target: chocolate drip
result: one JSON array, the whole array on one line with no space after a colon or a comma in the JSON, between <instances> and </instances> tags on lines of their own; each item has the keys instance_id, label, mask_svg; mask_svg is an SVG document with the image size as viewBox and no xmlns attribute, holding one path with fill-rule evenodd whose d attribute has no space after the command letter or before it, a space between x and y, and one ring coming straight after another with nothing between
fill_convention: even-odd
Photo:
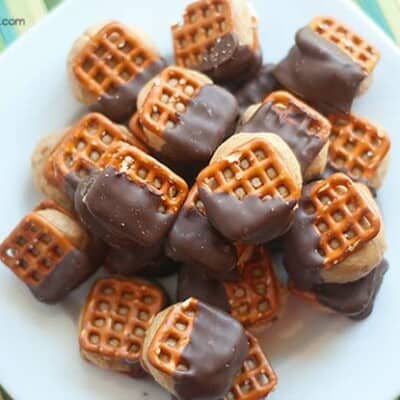
<instances>
[{"instance_id":1,"label":"chocolate drip","mask_svg":"<svg viewBox=\"0 0 400 400\"><path fill-rule=\"evenodd\" d=\"M273 132L282 138L292 150L299 162L303 175L317 156L327 141L323 141L318 135L313 135L308 132L308 128L312 122L311 118L307 116L301 111L297 112L292 110L282 115L274 109L272 102L268 101L260 106L253 116L240 128L240 132L250 132L254 133L261 132Z\"/></svg>"},{"instance_id":2,"label":"chocolate drip","mask_svg":"<svg viewBox=\"0 0 400 400\"><path fill-rule=\"evenodd\" d=\"M253 78L248 81L235 90L235 88L232 89L235 96L241 109L244 111L248 106L261 102L264 98L266 96L272 92L279 89L280 85L274 76L272 72L275 67L275 64L264 64Z\"/></svg>"},{"instance_id":3,"label":"chocolate drip","mask_svg":"<svg viewBox=\"0 0 400 400\"><path fill-rule=\"evenodd\" d=\"M89 255L77 249L73 249L65 255L61 262L48 274L38 286L29 285L31 291L38 300L50 304L58 302L68 295L72 290L76 288L95 272L100 265L90 260Z\"/></svg>"},{"instance_id":4,"label":"chocolate drip","mask_svg":"<svg viewBox=\"0 0 400 400\"><path fill-rule=\"evenodd\" d=\"M198 302L198 310L193 325L190 340L184 349L181 356L181 362L188 366L188 371L176 370L173 375L175 392L179 400L213 400L221 398L229 391L234 378L241 368L248 354L249 348L248 341L244 329L240 324L227 314L203 303Z\"/></svg>"},{"instance_id":5,"label":"chocolate drip","mask_svg":"<svg viewBox=\"0 0 400 400\"><path fill-rule=\"evenodd\" d=\"M260 51L251 49L248 45L241 45L236 34L232 33L228 33L216 39L210 50L202 55L202 62L191 67L208 75L216 82L222 82L233 81L238 84L245 81L255 75L258 71L262 62L262 56Z\"/></svg>"},{"instance_id":6,"label":"chocolate drip","mask_svg":"<svg viewBox=\"0 0 400 400\"><path fill-rule=\"evenodd\" d=\"M239 112L238 106L235 97L226 90L216 85L204 85L195 97L191 99L184 114L177 114L179 119L174 128L165 128L163 137L166 143L162 148L161 153L168 159L180 163L207 162L211 157L214 151L223 140L234 132Z\"/></svg>"},{"instance_id":7,"label":"chocolate drip","mask_svg":"<svg viewBox=\"0 0 400 400\"><path fill-rule=\"evenodd\" d=\"M81 219L91 232L102 238L106 242L117 247L127 247L138 245L147 247L154 246L163 240L174 220L174 214L167 212L163 213L159 211L162 201L162 195L152 191L146 186L141 186L129 179L125 173L121 173L109 165L105 170L82 181L79 185L75 197L75 208Z\"/></svg>"},{"instance_id":8,"label":"chocolate drip","mask_svg":"<svg viewBox=\"0 0 400 400\"><path fill-rule=\"evenodd\" d=\"M136 110L136 103L137 97L140 91L145 84L162 70L166 65L165 61L161 58L156 60L128 82L115 86L111 94L106 92L98 98L97 102L91 106L91 110L104 114L112 120L116 122L125 122Z\"/></svg>"},{"instance_id":9,"label":"chocolate drip","mask_svg":"<svg viewBox=\"0 0 400 400\"><path fill-rule=\"evenodd\" d=\"M232 243L225 239L210 223L207 217L202 214L195 207L191 208L183 207L181 210L175 223L169 234L166 245L166 249L167 255L176 260L202 269L204 273L217 279L226 279L232 275L232 271L236 265L236 250Z\"/></svg>"},{"instance_id":10,"label":"chocolate drip","mask_svg":"<svg viewBox=\"0 0 400 400\"><path fill-rule=\"evenodd\" d=\"M223 282L216 280L209 280L195 267L187 266L183 266L180 271L178 277L177 297L177 301L183 301L191 297L195 297L201 301L228 313L230 313L231 309L228 297Z\"/></svg>"},{"instance_id":11,"label":"chocolate drip","mask_svg":"<svg viewBox=\"0 0 400 400\"><path fill-rule=\"evenodd\" d=\"M298 209L295 215L293 223L290 229L283 238L283 259L284 265L291 279L294 283L296 287L302 290L308 290L312 288L314 284L322 283L320 273L324 263L324 258L319 254L318 250L320 242L320 237L313 225L315 214L308 214L306 211L309 200L310 193L315 182L304 186Z\"/></svg>"},{"instance_id":12,"label":"chocolate drip","mask_svg":"<svg viewBox=\"0 0 400 400\"><path fill-rule=\"evenodd\" d=\"M274 75L282 85L292 92L312 103L319 110L326 113L337 112L348 113L361 83L367 75L358 64L335 44L317 34L310 27L304 27L297 32L295 39L295 44L284 59L278 64L274 71Z\"/></svg>"},{"instance_id":13,"label":"chocolate drip","mask_svg":"<svg viewBox=\"0 0 400 400\"><path fill-rule=\"evenodd\" d=\"M351 318L359 320L368 317L371 313L373 309L374 301L382 283L384 275L388 269L388 264L386 260L382 260L382 262L367 275L362 279L344 284L334 284L334 283L318 285L314 287L313 291L316 295L318 301L322 304L339 313L346 315Z\"/></svg>"},{"instance_id":14,"label":"chocolate drip","mask_svg":"<svg viewBox=\"0 0 400 400\"><path fill-rule=\"evenodd\" d=\"M203 202L207 211L207 215L211 223L222 235L231 240L247 243L258 244L264 243L283 235L288 229L292 221L297 202L293 200L285 201L278 197L262 199L254 195L250 195L241 200L230 194L222 192L217 193L213 193L201 186L199 188L199 197Z\"/></svg>"},{"instance_id":15,"label":"chocolate drip","mask_svg":"<svg viewBox=\"0 0 400 400\"><path fill-rule=\"evenodd\" d=\"M178 264L165 256L162 244L158 244L151 247L131 246L129 250L120 248L110 247L105 261L104 266L110 273L126 276L135 276L137 275L149 277L163 277L175 273L178 268Z\"/></svg>"}]
</instances>

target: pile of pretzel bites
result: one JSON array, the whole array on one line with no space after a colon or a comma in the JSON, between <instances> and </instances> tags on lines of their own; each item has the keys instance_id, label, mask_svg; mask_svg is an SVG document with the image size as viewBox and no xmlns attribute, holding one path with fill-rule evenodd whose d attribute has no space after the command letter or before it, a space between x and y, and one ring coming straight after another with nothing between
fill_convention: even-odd
<instances>
[{"instance_id":1,"label":"pile of pretzel bites","mask_svg":"<svg viewBox=\"0 0 400 400\"><path fill-rule=\"evenodd\" d=\"M282 313L289 292L321 309L358 320L369 316L386 271L384 227L375 198L387 170L390 141L384 129L351 111L354 98L366 92L379 57L378 51L362 37L332 17L317 17L296 33L293 46L279 64L263 64L258 33L258 20L247 0L198 0L184 9L183 22L172 26L175 65L168 65L145 33L114 21L88 29L73 45L66 64L75 98L87 107L87 113L74 124L42 139L32 153L33 182L46 198L27 215L0 245L0 258L30 290L39 301L56 304L103 266L108 273L95 282L83 306L79 323L79 343L82 357L94 364L138 378L148 374L178 400L264 400L276 386L277 378L257 340ZM176 273L178 277L177 299L170 300L160 283L153 279ZM288 278L284 283L278 277L273 257L281 253Z\"/></svg>"}]
</instances>

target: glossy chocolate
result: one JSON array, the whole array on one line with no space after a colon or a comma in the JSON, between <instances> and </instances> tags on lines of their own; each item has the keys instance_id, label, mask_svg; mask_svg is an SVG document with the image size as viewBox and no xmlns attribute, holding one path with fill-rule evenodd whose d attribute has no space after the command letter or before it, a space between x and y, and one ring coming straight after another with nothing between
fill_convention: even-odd
<instances>
[{"instance_id":1,"label":"glossy chocolate","mask_svg":"<svg viewBox=\"0 0 400 400\"><path fill-rule=\"evenodd\" d=\"M245 331L240 324L227 314L203 303L199 302L189 341L181 355L181 362L189 367L187 371L176 370L173 374L174 390L179 400L212 400L222 398L229 390L236 375L240 370L248 354L249 346Z\"/></svg>"},{"instance_id":2,"label":"glossy chocolate","mask_svg":"<svg viewBox=\"0 0 400 400\"><path fill-rule=\"evenodd\" d=\"M220 143L234 132L239 113L239 109L235 97L225 89L216 85L203 85L195 97L190 100L185 112L177 115L179 119L174 128L165 128L163 136L165 144L162 148L161 153L168 159L180 163L207 162L211 157L213 153Z\"/></svg>"},{"instance_id":3,"label":"glossy chocolate","mask_svg":"<svg viewBox=\"0 0 400 400\"><path fill-rule=\"evenodd\" d=\"M38 300L50 304L55 303L61 300L73 290L86 280L88 277L96 271L99 265L91 260L88 254L77 249L73 249L65 255L61 262L46 276L38 286L29 285L30 290Z\"/></svg>"},{"instance_id":4,"label":"glossy chocolate","mask_svg":"<svg viewBox=\"0 0 400 400\"><path fill-rule=\"evenodd\" d=\"M335 44L317 34L310 27L304 27L297 32L295 39L295 44L284 59L277 65L274 71L274 75L285 88L308 101L316 108L324 113L337 112L348 113L361 83L367 75L358 64Z\"/></svg>"},{"instance_id":5,"label":"glossy chocolate","mask_svg":"<svg viewBox=\"0 0 400 400\"><path fill-rule=\"evenodd\" d=\"M208 190L199 185L199 196L205 206L208 217L211 223L222 235L231 240L236 241L253 244L259 244L267 242L276 238L284 234L289 228L293 218L297 203L293 200L285 201L278 197L274 198L260 199L258 196L250 195L241 200L230 194L222 192L216 193L212 193Z\"/></svg>"},{"instance_id":6,"label":"glossy chocolate","mask_svg":"<svg viewBox=\"0 0 400 400\"><path fill-rule=\"evenodd\" d=\"M199 268L210 277L223 280L231 277L232 273L237 261L235 248L233 244L222 236L210 223L207 217L200 212L197 208L184 206L181 210L169 234L166 244L166 251L168 256L176 260Z\"/></svg>"},{"instance_id":7,"label":"glossy chocolate","mask_svg":"<svg viewBox=\"0 0 400 400\"><path fill-rule=\"evenodd\" d=\"M163 240L171 226L175 218L173 214L168 212L163 213L159 211L162 201L162 196L152 191L146 186L141 186L129 179L125 173L120 173L113 167L109 166L103 171L84 180L79 185L75 197L75 208L82 221L88 228L92 232L111 245L128 248L137 245L148 247L155 245Z\"/></svg>"},{"instance_id":8,"label":"glossy chocolate","mask_svg":"<svg viewBox=\"0 0 400 400\"><path fill-rule=\"evenodd\" d=\"M381 286L384 275L388 269L388 264L386 260L381 260L383 261L366 276L360 280L343 284L324 284L315 286L313 290L318 301L323 305L337 312L345 315L353 319L360 320L368 317L371 313L373 309L374 301Z\"/></svg>"},{"instance_id":9,"label":"glossy chocolate","mask_svg":"<svg viewBox=\"0 0 400 400\"><path fill-rule=\"evenodd\" d=\"M262 56L259 50L254 51L247 45L241 45L236 34L232 33L228 33L216 39L210 50L202 55L202 62L191 67L208 75L216 82L222 82L233 81L238 84L250 78L256 74L262 63Z\"/></svg>"},{"instance_id":10,"label":"glossy chocolate","mask_svg":"<svg viewBox=\"0 0 400 400\"><path fill-rule=\"evenodd\" d=\"M191 297L194 297L205 303L229 313L231 312L231 308L224 284L220 281L207 279L204 275L198 268L185 265L181 269L178 276L177 297L177 301L183 301Z\"/></svg>"},{"instance_id":11,"label":"glossy chocolate","mask_svg":"<svg viewBox=\"0 0 400 400\"><path fill-rule=\"evenodd\" d=\"M256 75L235 90L233 88L233 93L237 100L240 107L243 111L249 106L261 102L267 95L281 87L279 83L273 75L273 69L275 68L275 64L264 64L259 70Z\"/></svg>"},{"instance_id":12,"label":"glossy chocolate","mask_svg":"<svg viewBox=\"0 0 400 400\"><path fill-rule=\"evenodd\" d=\"M114 87L112 93L105 93L99 97L96 103L91 106L91 110L104 114L112 120L116 122L123 122L130 118L136 110L136 102L138 94L145 84L162 70L166 66L166 62L160 58L140 72L131 80L124 84L118 85Z\"/></svg>"},{"instance_id":13,"label":"glossy chocolate","mask_svg":"<svg viewBox=\"0 0 400 400\"><path fill-rule=\"evenodd\" d=\"M260 106L251 118L240 128L240 132L250 132L254 133L261 132L272 132L278 135L286 142L293 152L298 160L303 174L305 173L310 165L314 160L322 149L326 142L322 140L319 136L308 132L309 125L312 123L312 119L300 111L291 110L285 114L285 119L275 110L271 101L268 101Z\"/></svg>"},{"instance_id":14,"label":"glossy chocolate","mask_svg":"<svg viewBox=\"0 0 400 400\"><path fill-rule=\"evenodd\" d=\"M105 260L104 266L110 273L125 276L132 276L161 277L173 274L178 270L178 264L164 255L163 244L158 244L152 247L132 246L128 249L110 247Z\"/></svg>"},{"instance_id":15,"label":"glossy chocolate","mask_svg":"<svg viewBox=\"0 0 400 400\"><path fill-rule=\"evenodd\" d=\"M314 284L322 283L320 273L324 263L324 258L319 254L318 249L320 241L320 237L313 225L315 216L313 213L309 214L306 211L311 190L315 183L311 183L303 187L302 196L299 202L299 206L295 215L293 223L290 229L283 238L283 260L285 268L296 287L302 290L308 290L312 288Z\"/></svg>"}]
</instances>

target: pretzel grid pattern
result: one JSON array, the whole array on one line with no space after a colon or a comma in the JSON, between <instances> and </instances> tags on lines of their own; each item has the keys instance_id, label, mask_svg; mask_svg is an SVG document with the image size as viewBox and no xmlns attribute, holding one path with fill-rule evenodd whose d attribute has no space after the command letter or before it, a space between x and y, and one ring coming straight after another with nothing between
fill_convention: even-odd
<instances>
[{"instance_id":1,"label":"pretzel grid pattern","mask_svg":"<svg viewBox=\"0 0 400 400\"><path fill-rule=\"evenodd\" d=\"M39 286L44 279L56 268L66 254L74 248L60 232L37 213L30 213L25 217L0 246L0 258L25 284L32 286Z\"/></svg>"},{"instance_id":2,"label":"pretzel grid pattern","mask_svg":"<svg viewBox=\"0 0 400 400\"><path fill-rule=\"evenodd\" d=\"M388 152L390 147L390 139L385 131L375 126L368 121L354 114L350 114L346 116L338 115L333 115L329 118L332 124L332 132L330 136L329 163L334 167L347 173L352 178L356 180L362 177L369 179L373 177L382 161Z\"/></svg>"},{"instance_id":3,"label":"pretzel grid pattern","mask_svg":"<svg viewBox=\"0 0 400 400\"><path fill-rule=\"evenodd\" d=\"M181 358L184 349L189 342L195 318L198 311L198 300L191 298L172 307L167 314L153 337L149 347L148 358L153 367L171 376L176 372L189 370L190 366L184 364Z\"/></svg>"},{"instance_id":4,"label":"pretzel grid pattern","mask_svg":"<svg viewBox=\"0 0 400 400\"><path fill-rule=\"evenodd\" d=\"M272 103L272 109L279 115L280 121L285 121L285 123L298 126L303 128L307 131L309 135L316 135L324 139L328 138L331 128L329 121L316 111L289 93L284 91L276 91L267 96L263 101L263 103L270 102ZM299 123L298 118L299 114L305 116Z\"/></svg>"},{"instance_id":5,"label":"pretzel grid pattern","mask_svg":"<svg viewBox=\"0 0 400 400\"><path fill-rule=\"evenodd\" d=\"M163 307L164 299L163 295L159 289L153 285L141 281L113 278L102 278L95 283L87 299L82 318L79 341L82 349L99 355L137 361L141 352L146 332L153 318Z\"/></svg>"},{"instance_id":6,"label":"pretzel grid pattern","mask_svg":"<svg viewBox=\"0 0 400 400\"><path fill-rule=\"evenodd\" d=\"M66 134L47 161L45 171L46 177L49 181L59 185L63 183L63 178L70 173L74 172L80 177L88 176L91 168L98 168L99 160L106 151L113 143L123 141L135 145L139 144L135 139L126 134L117 126L105 117L97 113L90 113L81 119L76 126Z\"/></svg>"},{"instance_id":7,"label":"pretzel grid pattern","mask_svg":"<svg viewBox=\"0 0 400 400\"><path fill-rule=\"evenodd\" d=\"M233 31L233 15L231 7L228 0L202 0L189 5L186 9L184 15L184 21L183 25L176 24L172 28L175 56L176 64L185 67L189 67L197 65L203 61L203 55L212 48L216 40L226 34Z\"/></svg>"},{"instance_id":8,"label":"pretzel grid pattern","mask_svg":"<svg viewBox=\"0 0 400 400\"><path fill-rule=\"evenodd\" d=\"M206 167L200 174L197 179L197 184L205 186L212 192L221 192L232 193L240 200L247 196L255 195L263 199L265 198L280 197L286 201L299 198L299 191L294 182L289 176L281 161L277 157L269 144L261 140L252 140L251 142L240 147L237 156L235 152L229 156Z\"/></svg>"},{"instance_id":9,"label":"pretzel grid pattern","mask_svg":"<svg viewBox=\"0 0 400 400\"><path fill-rule=\"evenodd\" d=\"M241 371L236 377L231 389L225 397L224 400L264 400L274 389L277 383L277 378L275 373L270 365L268 360L264 354L256 338L247 332L247 335L249 343L249 355L244 363Z\"/></svg>"},{"instance_id":10,"label":"pretzel grid pattern","mask_svg":"<svg viewBox=\"0 0 400 400\"><path fill-rule=\"evenodd\" d=\"M227 282L224 284L228 297L231 308L231 315L245 326L250 326L258 323L262 321L271 321L276 314L279 307L279 296L276 278L269 255L261 246L255 246L252 251L251 258L238 268L242 278L237 282Z\"/></svg>"},{"instance_id":11,"label":"pretzel grid pattern","mask_svg":"<svg viewBox=\"0 0 400 400\"><path fill-rule=\"evenodd\" d=\"M326 39L332 42L352 58L354 62L358 64L366 73L371 73L378 61L380 56L376 48L362 38L345 25L330 17L316 17L310 24L311 29Z\"/></svg>"},{"instance_id":12,"label":"pretzel grid pattern","mask_svg":"<svg viewBox=\"0 0 400 400\"><path fill-rule=\"evenodd\" d=\"M145 69L159 57L153 50L143 44L141 40L133 34L121 24L117 23L111 23L107 25L96 34L78 56L74 64L73 69L76 76L79 81L96 96L101 96L105 92L109 94L113 94L117 86L128 82Z\"/></svg>"},{"instance_id":13,"label":"pretzel grid pattern","mask_svg":"<svg viewBox=\"0 0 400 400\"><path fill-rule=\"evenodd\" d=\"M170 212L174 213L178 211L185 200L187 193L187 185L182 179L162 164L136 147L128 145L123 143L119 143L111 147L101 160L100 165L103 168L110 166L114 167L116 170L124 173L134 182L147 186L154 192L161 194L163 205L159 211L164 212Z\"/></svg>"},{"instance_id":14,"label":"pretzel grid pattern","mask_svg":"<svg viewBox=\"0 0 400 400\"><path fill-rule=\"evenodd\" d=\"M143 107L139 112L139 118L140 122L144 128L157 135L162 136L165 128L173 128L179 121L179 114L184 113L191 99L195 97L199 91L203 83L186 73L183 69L172 67L168 67L161 72L146 98L144 102Z\"/></svg>"},{"instance_id":15,"label":"pretzel grid pattern","mask_svg":"<svg viewBox=\"0 0 400 400\"><path fill-rule=\"evenodd\" d=\"M359 193L351 179L341 173L336 173L324 180L317 182L311 190L310 201L306 206L305 211L310 214L315 214L313 226L320 236L320 244L318 251L324 259L324 267L329 268L343 260L348 254L353 252L362 245L377 235L380 229L380 221L379 217L374 210L370 207Z\"/></svg>"}]
</instances>

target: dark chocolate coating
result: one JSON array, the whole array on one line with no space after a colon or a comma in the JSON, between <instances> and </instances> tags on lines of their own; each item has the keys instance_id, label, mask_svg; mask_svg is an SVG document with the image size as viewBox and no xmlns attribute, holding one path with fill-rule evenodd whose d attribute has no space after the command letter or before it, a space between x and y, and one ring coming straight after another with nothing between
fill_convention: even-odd
<instances>
[{"instance_id":1,"label":"dark chocolate coating","mask_svg":"<svg viewBox=\"0 0 400 400\"><path fill-rule=\"evenodd\" d=\"M125 173L121 173L110 166L103 171L84 180L79 184L75 197L75 208L82 221L88 228L92 232L112 246L128 248L137 245L148 247L154 246L162 241L168 232L175 218L171 212L160 213L159 207L162 203L161 195L152 191L146 186L141 186L129 179Z\"/></svg>"},{"instance_id":2,"label":"dark chocolate coating","mask_svg":"<svg viewBox=\"0 0 400 400\"><path fill-rule=\"evenodd\" d=\"M225 313L203 303L198 302L198 310L193 325L189 342L183 350L180 360L190 368L186 371L176 370L173 374L174 390L179 400L213 400L221 398L228 392L236 375L240 370L248 354L249 348L248 340L241 324Z\"/></svg>"},{"instance_id":3,"label":"dark chocolate coating","mask_svg":"<svg viewBox=\"0 0 400 400\"><path fill-rule=\"evenodd\" d=\"M373 309L374 301L382 283L384 275L388 269L388 264L386 260L381 260L383 261L366 276L359 280L343 284L328 283L328 284L316 285L313 289L318 301L323 305L337 312L345 315L353 319L360 320L368 317L371 313Z\"/></svg>"},{"instance_id":4,"label":"dark chocolate coating","mask_svg":"<svg viewBox=\"0 0 400 400\"><path fill-rule=\"evenodd\" d=\"M129 250L120 248L110 247L103 266L111 273L126 276L162 277L173 274L178 270L178 264L165 256L162 243L155 246L149 247L131 246Z\"/></svg>"},{"instance_id":5,"label":"dark chocolate coating","mask_svg":"<svg viewBox=\"0 0 400 400\"><path fill-rule=\"evenodd\" d=\"M298 160L303 174L305 173L310 165L317 156L325 144L327 139L324 141L317 135L310 135L307 131L309 126L312 122L311 118L305 116L303 112L296 112L292 110L284 115L284 120L281 116L272 106L272 102L268 101L260 106L251 118L240 128L240 132L250 132L254 133L261 132L271 132L277 134L286 142L293 152ZM286 122L290 119L290 123Z\"/></svg>"},{"instance_id":6,"label":"dark chocolate coating","mask_svg":"<svg viewBox=\"0 0 400 400\"><path fill-rule=\"evenodd\" d=\"M237 89L233 89L233 93L237 100L240 107L243 111L249 106L260 102L269 94L274 91L279 89L280 85L272 73L275 66L275 64L264 64L259 70L254 77L246 82Z\"/></svg>"},{"instance_id":7,"label":"dark chocolate coating","mask_svg":"<svg viewBox=\"0 0 400 400\"><path fill-rule=\"evenodd\" d=\"M230 194L222 192L217 193L213 193L199 185L199 196L205 206L207 215L211 223L222 235L231 240L236 241L253 244L258 244L265 243L282 235L288 230L292 221L297 203L295 200L285 201L278 197L273 198L261 199L258 196L250 195L241 200Z\"/></svg>"},{"instance_id":8,"label":"dark chocolate coating","mask_svg":"<svg viewBox=\"0 0 400 400\"><path fill-rule=\"evenodd\" d=\"M313 31L310 27L305 27L296 32L295 44L284 59L277 65L274 71L274 75L283 86L312 104L323 113L339 112L348 113L351 109L352 104L361 83L367 76L360 66L349 56L336 45Z\"/></svg>"},{"instance_id":9,"label":"dark chocolate coating","mask_svg":"<svg viewBox=\"0 0 400 400\"><path fill-rule=\"evenodd\" d=\"M166 62L161 58L156 60L142 71L136 75L133 79L124 84L118 85L115 87L112 94L106 93L99 97L96 103L91 106L91 110L94 111L99 112L107 116L112 120L116 122L123 122L129 119L136 110L136 103L137 97L140 91L145 84L162 70L166 67Z\"/></svg>"},{"instance_id":10,"label":"dark chocolate coating","mask_svg":"<svg viewBox=\"0 0 400 400\"><path fill-rule=\"evenodd\" d=\"M177 297L177 301L183 301L191 297L194 297L201 301L226 312L231 313L231 308L224 284L220 281L207 279L198 268L185 265L181 269L178 276Z\"/></svg>"},{"instance_id":11,"label":"dark chocolate coating","mask_svg":"<svg viewBox=\"0 0 400 400\"><path fill-rule=\"evenodd\" d=\"M29 285L31 291L38 300L45 303L52 304L61 300L69 294L72 290L76 288L95 272L99 266L99 264L92 261L88 254L77 249L73 249L65 255L61 262L48 274L38 286Z\"/></svg>"},{"instance_id":12,"label":"dark chocolate coating","mask_svg":"<svg viewBox=\"0 0 400 400\"><path fill-rule=\"evenodd\" d=\"M202 55L202 63L191 67L210 76L212 80L219 83L229 81L238 84L247 80L256 74L262 63L262 55L259 49L255 51L247 45L241 45L235 33L228 33L223 36L216 39L211 49Z\"/></svg>"},{"instance_id":13,"label":"dark chocolate coating","mask_svg":"<svg viewBox=\"0 0 400 400\"><path fill-rule=\"evenodd\" d=\"M234 132L239 113L239 109L235 97L225 89L214 84L208 85L203 85L195 97L190 100L185 112L181 114L177 114L179 121L173 128L165 128L163 136L165 143L161 150L163 156L172 161L179 163L188 163L199 162L206 163L211 157L215 150L223 140Z\"/></svg>"},{"instance_id":14,"label":"dark chocolate coating","mask_svg":"<svg viewBox=\"0 0 400 400\"><path fill-rule=\"evenodd\" d=\"M290 229L283 238L283 260L285 268L296 287L302 290L310 290L314 284L322 283L320 272L323 267L324 259L318 252L320 237L313 225L315 215L305 213L306 206L309 201L309 197L311 190L315 182L304 186L298 209L296 211L293 223Z\"/></svg>"},{"instance_id":15,"label":"dark chocolate coating","mask_svg":"<svg viewBox=\"0 0 400 400\"><path fill-rule=\"evenodd\" d=\"M231 275L237 260L235 248L232 243L223 237L210 223L207 217L202 214L194 207L188 208L184 206L181 210L168 236L166 244L166 252L169 257L181 262L198 267L206 274L217 279L225 279Z\"/></svg>"}]
</instances>

